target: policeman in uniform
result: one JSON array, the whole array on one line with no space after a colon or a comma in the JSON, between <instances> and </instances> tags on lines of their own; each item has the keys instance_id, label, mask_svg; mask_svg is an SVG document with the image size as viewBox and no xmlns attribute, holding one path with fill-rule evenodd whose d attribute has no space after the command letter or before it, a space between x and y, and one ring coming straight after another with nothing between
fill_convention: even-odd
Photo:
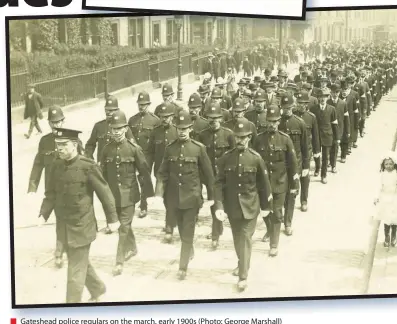
<instances>
[{"instance_id":1,"label":"policeman in uniform","mask_svg":"<svg viewBox=\"0 0 397 324\"><path fill-rule=\"evenodd\" d=\"M294 113L299 117L305 122L307 133L308 141L309 157L308 159L310 164L312 156L319 158L321 154L320 141L316 116L308 110L309 102L309 92L302 90L297 96L297 108ZM302 213L307 211L307 206L309 190L310 180L310 173L308 175L304 177L300 176L301 190L300 196L301 208Z\"/></svg>"},{"instance_id":2,"label":"policeman in uniform","mask_svg":"<svg viewBox=\"0 0 397 324\"><path fill-rule=\"evenodd\" d=\"M174 92L171 84L165 83L162 88L162 91L163 103L167 103L171 104L174 108L174 120L179 113L179 112L183 110L184 109L174 102ZM154 114L159 117L159 113L161 110L162 106L161 104L156 107Z\"/></svg>"},{"instance_id":3,"label":"policeman in uniform","mask_svg":"<svg viewBox=\"0 0 397 324\"><path fill-rule=\"evenodd\" d=\"M157 179L157 174L160 166L163 159L166 146L167 146L178 138L177 130L175 126L172 122L174 118L174 108L171 104L163 104L159 112L161 124L153 130L149 139L147 161L151 170L153 168L154 175ZM166 233L164 242L171 243L173 230L176 225L175 215L166 212L165 226L163 230Z\"/></svg>"},{"instance_id":4,"label":"policeman in uniform","mask_svg":"<svg viewBox=\"0 0 397 324\"><path fill-rule=\"evenodd\" d=\"M137 254L137 248L134 234L131 226L135 210L135 204L141 199L136 172L139 172L141 188L143 192L143 197L150 197L154 195L153 185L151 181L150 170L141 147L126 138L125 136L128 126L125 114L120 110L113 114L109 125L112 131L113 141L105 146L102 155L101 164L105 180L107 181L115 199L117 214L121 225L119 229L119 240L117 249L116 264L113 274L116 276L122 274L124 262Z\"/></svg>"},{"instance_id":5,"label":"policeman in uniform","mask_svg":"<svg viewBox=\"0 0 397 324\"><path fill-rule=\"evenodd\" d=\"M55 139L60 159L55 160L49 176L44 199L41 206L39 217L47 221L53 209L57 218L56 225L57 237L62 243L66 251L68 260L66 303L80 303L85 285L91 295L91 301L95 303L106 291L106 287L96 273L89 261L90 244L96 239L97 231L97 223L94 212L93 199L94 191L102 204L107 221L112 230L117 230L119 226L114 198L111 191L98 166L94 161L77 153L79 131L61 128L56 128Z\"/></svg>"},{"instance_id":6,"label":"policeman in uniform","mask_svg":"<svg viewBox=\"0 0 397 324\"><path fill-rule=\"evenodd\" d=\"M109 143L112 139L111 130L109 124L112 114L119 110L119 107L117 98L111 95L107 97L105 105L105 111L106 119L100 121L95 124L91 133L90 137L86 143L85 150L85 155L87 158L94 159L93 155L97 147L97 157L96 161L100 164L102 151L105 145ZM129 128L125 136L129 139L135 141L135 140L130 129ZM108 226L105 230L105 234L110 234L111 232Z\"/></svg>"},{"instance_id":7,"label":"policeman in uniform","mask_svg":"<svg viewBox=\"0 0 397 324\"><path fill-rule=\"evenodd\" d=\"M199 141L206 146L207 152L211 162L215 177L218 173L217 162L224 154L235 146L233 132L229 129L221 126L223 118L222 110L220 104L214 101L206 113L209 121L209 127L201 132L198 137L198 141ZM215 216L215 207L211 205L212 225L212 231L208 238L212 240L212 248L216 250L219 244L219 239L223 232L223 223L218 220Z\"/></svg>"},{"instance_id":8,"label":"policeman in uniform","mask_svg":"<svg viewBox=\"0 0 397 324\"><path fill-rule=\"evenodd\" d=\"M272 207L272 196L270 182L265 164L260 155L252 149L248 147L252 134L252 129L250 123L247 119L238 119L235 125L234 132L236 144L235 148L225 153L218 161L218 171L215 184L215 215L220 220L224 220L227 214L232 231L234 245L238 260L238 266L232 274L239 277L237 285L239 290L245 290L247 286L247 281L252 251L252 239L256 227L258 216L267 217Z\"/></svg>"},{"instance_id":9,"label":"policeman in uniform","mask_svg":"<svg viewBox=\"0 0 397 324\"><path fill-rule=\"evenodd\" d=\"M206 119L207 117L205 114L208 110L210 106L213 102L217 102L221 105L223 117L223 121L225 122L229 121L232 117L229 110L229 104L225 102L225 100L223 97L221 89L217 88L214 88L211 94L211 97L206 101L203 109L202 114Z\"/></svg>"},{"instance_id":10,"label":"policeman in uniform","mask_svg":"<svg viewBox=\"0 0 397 324\"><path fill-rule=\"evenodd\" d=\"M137 143L141 147L147 161L148 151L148 143L150 135L154 129L160 124L160 119L155 115L148 110L151 103L149 94L145 91L139 93L137 101L139 109L138 113L129 119L128 124ZM140 211L139 218L143 218L147 216L147 203L145 195L143 189L141 193L140 204ZM145 180L140 177L138 177L139 182L142 188L144 185Z\"/></svg>"},{"instance_id":11,"label":"policeman in uniform","mask_svg":"<svg viewBox=\"0 0 397 324\"><path fill-rule=\"evenodd\" d=\"M32 194L36 193L40 182L43 169L44 169L44 175L45 191L47 187L47 183L51 167L54 161L59 158L56 146L55 139L56 128L62 127L65 119L62 109L58 106L55 106L48 110L48 122L51 129L51 132L43 136L40 140L37 153L34 160L29 180L28 194ZM63 262L62 258L64 250L61 241L57 240L55 254L55 263L56 267L60 268L63 266ZM78 140L78 153L83 155L83 146L80 140Z\"/></svg>"},{"instance_id":12,"label":"policeman in uniform","mask_svg":"<svg viewBox=\"0 0 397 324\"><path fill-rule=\"evenodd\" d=\"M297 173L304 178L309 176L310 160L308 139L305 122L299 117L292 113L292 109L294 108L295 104L292 94L288 93L282 96L281 104L281 108L283 111L282 118L278 127L279 130L289 135L294 145L298 166ZM292 228L291 230L293 216L295 207L296 192L287 191L285 202L285 213L284 218L285 232L288 236L292 235Z\"/></svg>"},{"instance_id":13,"label":"policeman in uniform","mask_svg":"<svg viewBox=\"0 0 397 324\"><path fill-rule=\"evenodd\" d=\"M266 94L264 90L260 89L256 92L254 99L254 105L255 109L247 112L245 115L245 119L246 118L256 126L257 133L260 126L260 120L261 120L260 116L262 115L266 115L266 110L265 106L266 102Z\"/></svg>"},{"instance_id":14,"label":"policeman in uniform","mask_svg":"<svg viewBox=\"0 0 397 324\"><path fill-rule=\"evenodd\" d=\"M335 108L327 103L327 100L330 95L330 91L327 87L326 89L318 91L319 104L313 107L312 111L316 116L319 128L320 139L322 155L321 158L321 182L326 185L327 181L327 170L331 147L336 143L339 145L340 141L337 139L338 131L338 122ZM314 176L318 176L320 169L320 158L315 159L316 167Z\"/></svg>"},{"instance_id":15,"label":"policeman in uniform","mask_svg":"<svg viewBox=\"0 0 397 324\"><path fill-rule=\"evenodd\" d=\"M242 118L246 118L244 116L246 109L244 105L244 100L240 98L238 98L234 101L232 109L232 119L224 123L224 127L228 128L233 131L235 124L236 124L238 119ZM250 143L252 144L255 137L256 137L257 133L255 125L251 122L248 123L251 125L252 133L251 141Z\"/></svg>"},{"instance_id":16,"label":"policeman in uniform","mask_svg":"<svg viewBox=\"0 0 397 324\"><path fill-rule=\"evenodd\" d=\"M156 198L163 198L167 213L173 213L176 218L181 241L182 242L179 266L178 277L181 280L185 279L189 261L194 256L193 243L197 216L201 207L203 207L202 188L202 183L206 184L207 190L208 201L205 205L209 207L214 204L213 195L214 177L210 160L206 152L205 146L199 142L189 138L193 124L189 112L181 111L177 119L176 125L178 133L178 139L167 146L164 155L163 161L157 174L156 193ZM159 199L152 199L154 204Z\"/></svg>"},{"instance_id":17,"label":"policeman in uniform","mask_svg":"<svg viewBox=\"0 0 397 324\"><path fill-rule=\"evenodd\" d=\"M200 96L196 93L193 93L189 98L188 104L189 110L189 112L193 121L193 128L192 132L191 137L192 138L197 140L198 134L203 130L210 126L208 122L204 117L200 116L200 113L202 108L202 104Z\"/></svg>"},{"instance_id":18,"label":"policeman in uniform","mask_svg":"<svg viewBox=\"0 0 397 324\"><path fill-rule=\"evenodd\" d=\"M270 248L269 255L273 257L277 256L278 252L279 239L281 227L283 220L283 215L282 210L285 204L286 194L289 193L296 195L299 187L299 180L297 160L293 142L288 135L278 130L278 126L281 119L280 107L273 105L268 108L267 115L267 131L259 134L254 142L253 148L260 154L266 165L269 175L272 190L273 202L273 209L269 216L265 217L264 220L267 228L267 232L262 240L267 242L270 238Z\"/></svg>"}]
</instances>

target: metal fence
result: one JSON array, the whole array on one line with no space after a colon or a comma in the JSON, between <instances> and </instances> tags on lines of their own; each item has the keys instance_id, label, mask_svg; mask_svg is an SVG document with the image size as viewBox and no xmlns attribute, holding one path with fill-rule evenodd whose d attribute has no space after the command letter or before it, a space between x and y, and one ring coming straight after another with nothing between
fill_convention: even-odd
<instances>
[{"instance_id":1,"label":"metal fence","mask_svg":"<svg viewBox=\"0 0 397 324\"><path fill-rule=\"evenodd\" d=\"M47 80L32 80L29 76L29 71L11 71L10 79L11 91L11 108L21 107L24 103L24 96L27 84L33 82L36 86L36 91L42 95L45 106L46 108L55 104L62 106L68 105L90 99L147 81L160 82L177 77L178 73L178 58L174 57L169 59L157 61L150 61L146 59L128 63L104 69L64 76ZM182 64L182 75L194 72L197 76L203 74L204 61L207 55L204 55L199 57L190 54L181 56Z\"/></svg>"}]
</instances>

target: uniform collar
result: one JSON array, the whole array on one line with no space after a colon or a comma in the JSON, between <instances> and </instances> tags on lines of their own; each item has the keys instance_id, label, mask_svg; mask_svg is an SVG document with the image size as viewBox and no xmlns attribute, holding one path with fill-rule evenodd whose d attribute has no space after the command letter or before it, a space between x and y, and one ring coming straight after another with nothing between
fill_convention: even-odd
<instances>
[{"instance_id":1,"label":"uniform collar","mask_svg":"<svg viewBox=\"0 0 397 324\"><path fill-rule=\"evenodd\" d=\"M79 157L78 153L75 157L70 160L66 160L64 161L66 166L69 166L73 164Z\"/></svg>"}]
</instances>

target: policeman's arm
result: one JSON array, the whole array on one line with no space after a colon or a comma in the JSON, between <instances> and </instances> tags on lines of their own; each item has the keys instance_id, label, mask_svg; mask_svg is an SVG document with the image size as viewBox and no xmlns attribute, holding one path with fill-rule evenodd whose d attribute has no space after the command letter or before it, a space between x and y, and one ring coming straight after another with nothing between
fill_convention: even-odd
<instances>
[{"instance_id":1,"label":"policeman's arm","mask_svg":"<svg viewBox=\"0 0 397 324\"><path fill-rule=\"evenodd\" d=\"M299 176L297 172L298 170L298 163L295 150L294 145L291 139L287 137L287 144L286 142L287 150L287 170L290 187L291 190L297 190L299 187Z\"/></svg>"},{"instance_id":2,"label":"policeman's arm","mask_svg":"<svg viewBox=\"0 0 397 324\"><path fill-rule=\"evenodd\" d=\"M225 166L225 162L228 156L224 155L217 161L217 163L218 171L216 175L214 187L214 192L215 210L224 210L224 204L223 206L224 198L224 189L226 185L225 170L224 172Z\"/></svg>"},{"instance_id":3,"label":"policeman's arm","mask_svg":"<svg viewBox=\"0 0 397 324\"><path fill-rule=\"evenodd\" d=\"M331 106L332 108L331 114L330 117L331 125L333 133L333 137L335 141L338 139L338 122L335 108Z\"/></svg>"},{"instance_id":4,"label":"policeman's arm","mask_svg":"<svg viewBox=\"0 0 397 324\"><path fill-rule=\"evenodd\" d=\"M152 131L149 136L148 145L148 149L146 159L149 169L149 171L150 173L153 167L154 156L155 156L154 131Z\"/></svg>"},{"instance_id":5,"label":"policeman's arm","mask_svg":"<svg viewBox=\"0 0 397 324\"><path fill-rule=\"evenodd\" d=\"M317 154L320 153L320 140L318 124L316 116L313 116L312 131L312 144L313 154Z\"/></svg>"},{"instance_id":6,"label":"policeman's arm","mask_svg":"<svg viewBox=\"0 0 397 324\"><path fill-rule=\"evenodd\" d=\"M42 215L46 221L47 221L51 214L55 206L56 195L55 186L56 181L60 179L55 179L55 175L56 163L53 163L50 170L48 179L45 191L45 197L43 200L40 210L40 215Z\"/></svg>"},{"instance_id":7,"label":"policeman's arm","mask_svg":"<svg viewBox=\"0 0 397 324\"><path fill-rule=\"evenodd\" d=\"M207 199L209 200L213 200L214 194L214 182L215 182L213 170L211 162L209 157L204 146L200 146L200 154L198 158L199 172L204 178L204 182L207 188Z\"/></svg>"},{"instance_id":8,"label":"policeman's arm","mask_svg":"<svg viewBox=\"0 0 397 324\"><path fill-rule=\"evenodd\" d=\"M130 127L127 127L126 138L129 139L135 143L137 143L136 139L133 134Z\"/></svg>"},{"instance_id":9,"label":"policeman's arm","mask_svg":"<svg viewBox=\"0 0 397 324\"><path fill-rule=\"evenodd\" d=\"M95 125L91 133L90 137L87 141L85 148L85 156L91 159L94 159L93 155L95 151L97 143L98 134L97 133L97 125Z\"/></svg>"},{"instance_id":10,"label":"policeman's arm","mask_svg":"<svg viewBox=\"0 0 397 324\"><path fill-rule=\"evenodd\" d=\"M302 169L307 171L310 167L309 145L309 140L305 123L303 120L300 124L301 132L301 144L302 164Z\"/></svg>"},{"instance_id":11,"label":"policeman's arm","mask_svg":"<svg viewBox=\"0 0 397 324\"><path fill-rule=\"evenodd\" d=\"M38 151L35 157L32 168L29 180L28 191L28 193L34 192L38 192L37 191L40 181L44 167L44 157L42 153L42 141L40 141Z\"/></svg>"},{"instance_id":12,"label":"policeman's arm","mask_svg":"<svg viewBox=\"0 0 397 324\"><path fill-rule=\"evenodd\" d=\"M230 146L230 149L233 149L236 145L234 136L231 134L228 136L228 142Z\"/></svg>"},{"instance_id":13,"label":"policeman's arm","mask_svg":"<svg viewBox=\"0 0 397 324\"><path fill-rule=\"evenodd\" d=\"M93 164L88 171L88 179L89 183L100 201L104 210L108 225L114 223L118 221L115 204L115 200L113 195L109 187L98 166Z\"/></svg>"},{"instance_id":14,"label":"policeman's arm","mask_svg":"<svg viewBox=\"0 0 397 324\"><path fill-rule=\"evenodd\" d=\"M273 201L271 185L267 170L265 163L263 159L258 157L257 175L256 179L258 188L259 199L260 199L261 210L272 210Z\"/></svg>"},{"instance_id":15,"label":"policeman's arm","mask_svg":"<svg viewBox=\"0 0 397 324\"><path fill-rule=\"evenodd\" d=\"M350 134L350 118L346 102L344 105L344 125L343 123L344 128L344 132L343 136L348 137Z\"/></svg>"},{"instance_id":16,"label":"policeman's arm","mask_svg":"<svg viewBox=\"0 0 397 324\"><path fill-rule=\"evenodd\" d=\"M251 128L252 133L251 137L252 136L249 145L250 143L250 147L252 147L255 140L257 136L257 130L254 124L252 122L251 125L252 123Z\"/></svg>"},{"instance_id":17,"label":"policeman's arm","mask_svg":"<svg viewBox=\"0 0 397 324\"><path fill-rule=\"evenodd\" d=\"M155 196L158 197L163 197L165 189L166 183L168 182L169 176L169 147L166 147L163 159L159 168L156 176L157 178L155 190Z\"/></svg>"},{"instance_id":18,"label":"policeman's arm","mask_svg":"<svg viewBox=\"0 0 397 324\"><path fill-rule=\"evenodd\" d=\"M154 192L153 185L151 178L151 174L150 169L143 152L139 147L135 151L135 160L138 171L140 176L142 180L141 185L142 183L142 190L144 193L146 197L150 197L154 196Z\"/></svg>"}]
</instances>

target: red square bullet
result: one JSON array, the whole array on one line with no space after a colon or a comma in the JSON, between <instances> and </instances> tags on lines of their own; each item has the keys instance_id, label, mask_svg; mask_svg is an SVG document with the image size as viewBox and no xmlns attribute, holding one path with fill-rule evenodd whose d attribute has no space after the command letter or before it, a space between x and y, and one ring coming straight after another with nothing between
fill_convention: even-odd
<instances>
[{"instance_id":1,"label":"red square bullet","mask_svg":"<svg viewBox=\"0 0 397 324\"><path fill-rule=\"evenodd\" d=\"M17 324L16 318L11 318L10 320L10 324Z\"/></svg>"}]
</instances>

